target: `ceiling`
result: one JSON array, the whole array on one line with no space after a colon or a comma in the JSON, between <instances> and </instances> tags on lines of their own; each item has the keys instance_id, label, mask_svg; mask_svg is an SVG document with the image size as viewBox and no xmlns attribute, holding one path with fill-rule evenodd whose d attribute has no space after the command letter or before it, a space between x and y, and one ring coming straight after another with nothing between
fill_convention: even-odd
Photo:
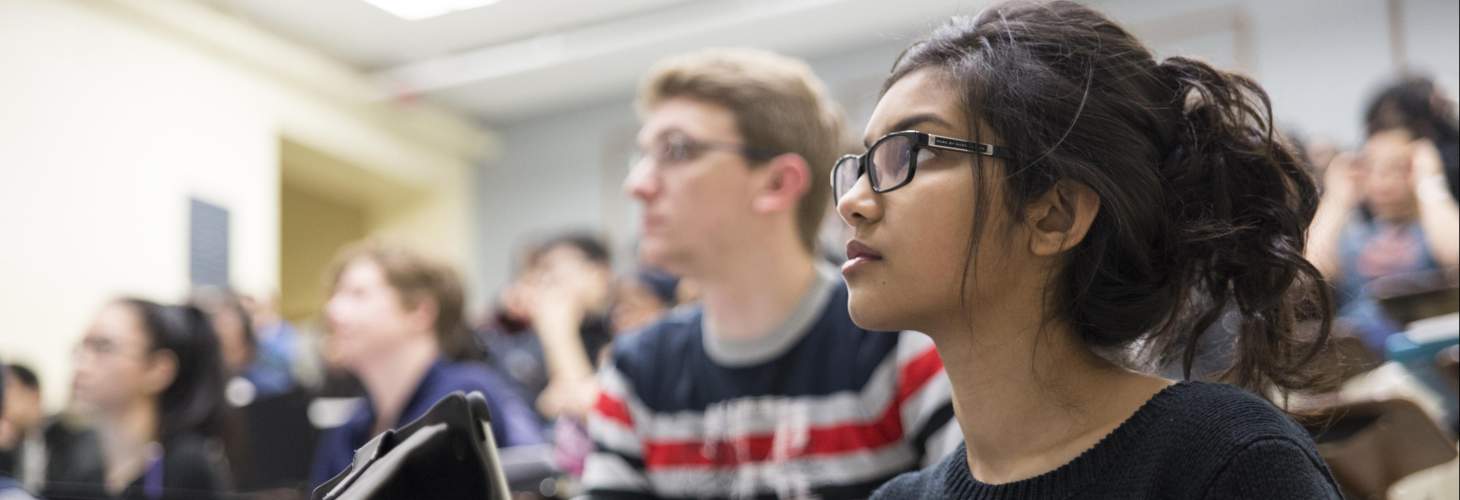
<instances>
[{"instance_id":1,"label":"ceiling","mask_svg":"<svg viewBox=\"0 0 1460 500\"><path fill-rule=\"evenodd\" d=\"M418 21L402 20L359 0L202 0L218 9L351 65L375 78L390 96L424 98L470 114L487 124L506 124L543 114L629 95L638 78L659 58L701 47L734 45L760 47L809 58L908 40L951 14L973 12L978 0L502 0L488 6Z\"/></svg>"}]
</instances>

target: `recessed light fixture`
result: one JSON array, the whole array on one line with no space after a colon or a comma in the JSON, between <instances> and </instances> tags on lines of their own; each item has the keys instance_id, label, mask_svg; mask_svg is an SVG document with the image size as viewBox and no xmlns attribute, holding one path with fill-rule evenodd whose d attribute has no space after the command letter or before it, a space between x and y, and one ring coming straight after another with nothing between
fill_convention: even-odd
<instances>
[{"instance_id":1,"label":"recessed light fixture","mask_svg":"<svg viewBox=\"0 0 1460 500\"><path fill-rule=\"evenodd\" d=\"M435 17L455 12L477 8L495 3L500 0L363 0L364 2L400 18L413 21Z\"/></svg>"}]
</instances>

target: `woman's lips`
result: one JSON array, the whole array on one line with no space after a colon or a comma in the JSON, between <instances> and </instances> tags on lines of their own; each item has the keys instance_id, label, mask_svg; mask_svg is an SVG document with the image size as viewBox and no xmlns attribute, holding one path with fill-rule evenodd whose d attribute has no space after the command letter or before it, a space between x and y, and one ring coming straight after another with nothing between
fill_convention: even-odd
<instances>
[{"instance_id":1,"label":"woman's lips","mask_svg":"<svg viewBox=\"0 0 1460 500\"><path fill-rule=\"evenodd\" d=\"M846 252L848 260L852 260L862 258L872 260L882 260L882 255L868 245L857 240L852 240L848 242Z\"/></svg>"},{"instance_id":2,"label":"woman's lips","mask_svg":"<svg viewBox=\"0 0 1460 500\"><path fill-rule=\"evenodd\" d=\"M842 267L842 271L844 275L852 272L861 267L883 260L882 255L870 246L857 240L850 240L847 245L846 255L848 260Z\"/></svg>"}]
</instances>

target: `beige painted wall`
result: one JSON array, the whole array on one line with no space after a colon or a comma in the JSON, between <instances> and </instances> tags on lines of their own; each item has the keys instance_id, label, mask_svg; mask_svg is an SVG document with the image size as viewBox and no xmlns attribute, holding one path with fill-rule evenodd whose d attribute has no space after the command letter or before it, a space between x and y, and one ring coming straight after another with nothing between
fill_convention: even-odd
<instances>
[{"instance_id":1,"label":"beige painted wall","mask_svg":"<svg viewBox=\"0 0 1460 500\"><path fill-rule=\"evenodd\" d=\"M367 80L342 67L189 2L173 0L5 0L0 7L0 135L0 318L0 356L31 363L42 375L48 407L59 407L69 386L70 349L102 302L124 292L167 301L182 298L187 288L187 198L192 195L229 208L232 218L231 279L244 291L269 291L280 286L280 151L293 142L330 155L410 193L389 217L371 211L366 226L429 248L467 268L471 248L467 213L471 167L489 142L486 133L461 119L421 105L405 106L376 99Z\"/></svg>"},{"instance_id":2,"label":"beige painted wall","mask_svg":"<svg viewBox=\"0 0 1460 500\"><path fill-rule=\"evenodd\" d=\"M339 248L366 236L366 214L362 206L331 200L305 190L285 185L280 192L281 212L291 215L281 218L279 306L285 317L296 323L309 322L318 314L326 296L325 275Z\"/></svg>"}]
</instances>

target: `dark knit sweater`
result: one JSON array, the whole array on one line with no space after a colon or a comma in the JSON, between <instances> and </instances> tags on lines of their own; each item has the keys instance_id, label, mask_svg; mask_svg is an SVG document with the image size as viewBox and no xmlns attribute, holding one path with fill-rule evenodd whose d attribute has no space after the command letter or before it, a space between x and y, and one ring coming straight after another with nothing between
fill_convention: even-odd
<instances>
[{"instance_id":1,"label":"dark knit sweater","mask_svg":"<svg viewBox=\"0 0 1460 500\"><path fill-rule=\"evenodd\" d=\"M873 498L922 500L936 498L985 499L1107 499L1176 498L1184 499L1277 498L1288 499L1341 498L1334 480L1306 431L1269 403L1241 389L1221 384L1182 382L1161 391L1118 428L1080 456L1057 469L1035 477L1001 485L985 484L972 477L966 462L966 450L962 447L931 468L897 477L877 491Z\"/></svg>"}]
</instances>

